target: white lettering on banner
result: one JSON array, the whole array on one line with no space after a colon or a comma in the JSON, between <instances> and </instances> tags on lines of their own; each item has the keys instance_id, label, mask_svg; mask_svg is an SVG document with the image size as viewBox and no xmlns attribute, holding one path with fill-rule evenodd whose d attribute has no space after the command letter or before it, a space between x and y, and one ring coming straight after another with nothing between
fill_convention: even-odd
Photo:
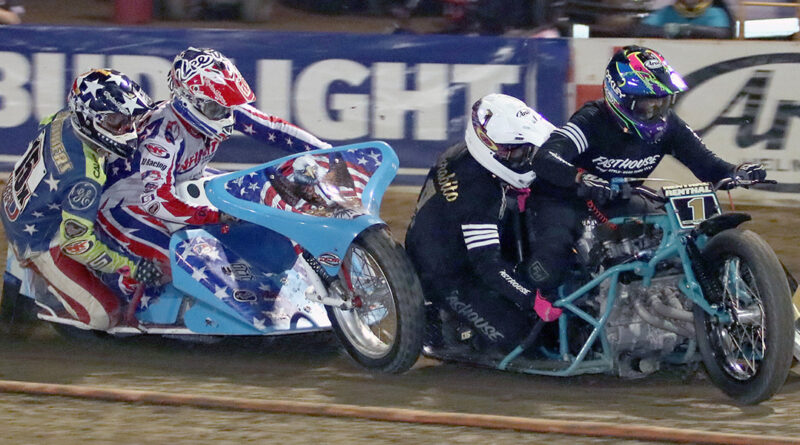
<instances>
[{"instance_id":1,"label":"white lettering on banner","mask_svg":"<svg viewBox=\"0 0 800 445\"><path fill-rule=\"evenodd\" d=\"M520 71L521 67L516 65L487 65L459 64L452 67L452 83L466 83L466 93L465 116L471 112L472 105L479 99L488 94L502 92L502 85L507 84L518 84L520 81Z\"/></svg>"},{"instance_id":2,"label":"white lettering on banner","mask_svg":"<svg viewBox=\"0 0 800 445\"><path fill-rule=\"evenodd\" d=\"M25 56L11 52L0 52L0 128L17 126L23 124L29 119L31 107L31 96L24 87L29 81L31 73L30 64Z\"/></svg>"},{"instance_id":3,"label":"white lettering on banner","mask_svg":"<svg viewBox=\"0 0 800 445\"><path fill-rule=\"evenodd\" d=\"M404 63L378 62L371 66L347 59L328 59L311 64L295 75L292 60L256 60L256 86L259 108L291 121L326 140L343 140L370 137L381 139L408 139L446 141L450 110L449 104L454 94L464 94L467 108L485 94L502 91L504 85L520 84L523 67L514 65L430 64L409 65ZM29 60L25 55L11 52L0 52L0 128L17 127L33 118L37 120L62 108L65 103L65 93L74 77L96 67L109 67L123 71L139 83L146 79L147 92L156 100L165 99L169 96L167 84L164 80L171 65L170 60L156 56L46 53L33 53ZM338 87L332 92L331 87L335 82Z\"/></svg>"},{"instance_id":4,"label":"white lettering on banner","mask_svg":"<svg viewBox=\"0 0 800 445\"><path fill-rule=\"evenodd\" d=\"M124 73L132 79L141 84L143 79L147 78L148 82L148 94L155 100L163 100L169 98L170 94L169 87L166 81L167 77L172 65L171 61L165 59L160 57L150 56L124 55L114 55L110 57L109 66L112 68Z\"/></svg>"},{"instance_id":5,"label":"white lettering on banner","mask_svg":"<svg viewBox=\"0 0 800 445\"><path fill-rule=\"evenodd\" d=\"M339 140L363 137L368 135L369 96L365 94L332 93L328 98L328 91L331 84L340 80L354 87L362 85L369 77L370 72L368 68L359 63L344 59L330 59L315 63L306 68L297 78L295 92L296 115L301 126L321 138Z\"/></svg>"},{"instance_id":6,"label":"white lettering on banner","mask_svg":"<svg viewBox=\"0 0 800 445\"><path fill-rule=\"evenodd\" d=\"M53 76L53 73L63 73L65 69L66 56L61 53L37 53L33 55L33 70L34 72L31 85L33 92L35 120L40 120L45 116L55 113L64 106L67 89L71 87L71 84L67 85L64 76Z\"/></svg>"},{"instance_id":7,"label":"white lettering on banner","mask_svg":"<svg viewBox=\"0 0 800 445\"><path fill-rule=\"evenodd\" d=\"M414 111L413 140L445 140L447 135L448 105L449 95L448 64L419 64L414 67L416 89L410 91L406 87L406 76L409 69L405 63L376 63L373 67L372 89L373 101L373 136L380 139L404 139L405 117L408 111Z\"/></svg>"},{"instance_id":8,"label":"white lettering on banner","mask_svg":"<svg viewBox=\"0 0 800 445\"><path fill-rule=\"evenodd\" d=\"M291 117L292 69L292 60L258 60L256 64L256 81L253 85L257 92L257 108L265 112L286 118Z\"/></svg>"}]
</instances>

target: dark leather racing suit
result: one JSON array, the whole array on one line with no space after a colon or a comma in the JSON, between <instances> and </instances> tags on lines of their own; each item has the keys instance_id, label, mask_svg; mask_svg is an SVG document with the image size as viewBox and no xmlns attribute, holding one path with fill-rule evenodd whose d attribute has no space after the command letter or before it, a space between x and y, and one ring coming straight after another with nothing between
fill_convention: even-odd
<instances>
[{"instance_id":1,"label":"dark leather racing suit","mask_svg":"<svg viewBox=\"0 0 800 445\"><path fill-rule=\"evenodd\" d=\"M634 178L646 178L667 154L673 156L701 180L715 182L732 174L736 166L721 159L711 152L689 126L673 112L669 112L667 129L657 142L648 142L635 135L623 131L604 102L600 100L588 103L575 113L565 125L555 131L534 157L533 168L537 176L532 192L531 203L531 219L536 240L532 251L536 253L527 261L539 275L532 282L549 294L561 282L572 261L570 251L581 229L581 222L588 213L586 202L577 197L575 180L579 167L608 181L615 177ZM642 201L616 202L603 209L607 215L614 216L646 207Z\"/></svg>"},{"instance_id":2,"label":"dark leather racing suit","mask_svg":"<svg viewBox=\"0 0 800 445\"><path fill-rule=\"evenodd\" d=\"M436 308L443 309L467 326L480 338L481 344L507 351L518 345L521 337L530 331L536 289L529 286L521 276L515 272L513 219L519 216L517 202L518 191L512 189L480 165L468 152L465 144L461 143L444 152L429 173L418 200L417 208L406 235L406 248L418 272L426 297Z\"/></svg>"}]
</instances>

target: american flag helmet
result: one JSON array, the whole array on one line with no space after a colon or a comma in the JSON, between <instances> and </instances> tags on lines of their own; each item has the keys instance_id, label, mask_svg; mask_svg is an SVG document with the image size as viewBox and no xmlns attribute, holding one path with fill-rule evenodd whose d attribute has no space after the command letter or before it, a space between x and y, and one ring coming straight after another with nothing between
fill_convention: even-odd
<instances>
[{"instance_id":1,"label":"american flag helmet","mask_svg":"<svg viewBox=\"0 0 800 445\"><path fill-rule=\"evenodd\" d=\"M138 84L119 71L108 69L94 69L80 75L74 80L67 97L67 103L72 115L73 128L81 139L98 149L123 157L129 157L135 152L137 145L137 127L141 119L153 106L152 100L141 88Z\"/></svg>"}]
</instances>

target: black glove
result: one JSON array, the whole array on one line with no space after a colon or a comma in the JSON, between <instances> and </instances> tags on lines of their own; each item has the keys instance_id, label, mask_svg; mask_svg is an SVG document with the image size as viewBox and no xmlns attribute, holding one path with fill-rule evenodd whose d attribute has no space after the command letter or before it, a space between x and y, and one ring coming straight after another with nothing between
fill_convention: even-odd
<instances>
[{"instance_id":1,"label":"black glove","mask_svg":"<svg viewBox=\"0 0 800 445\"><path fill-rule=\"evenodd\" d=\"M156 261L144 258L143 258L137 263L133 277L134 280L147 286L158 286L164 283L165 278L164 271L160 263Z\"/></svg>"},{"instance_id":2,"label":"black glove","mask_svg":"<svg viewBox=\"0 0 800 445\"><path fill-rule=\"evenodd\" d=\"M577 191L578 196L591 201L598 205L602 205L614 199L620 194L620 190L616 188L612 188L611 184L607 181L593 174L583 173L579 179Z\"/></svg>"},{"instance_id":3,"label":"black glove","mask_svg":"<svg viewBox=\"0 0 800 445\"><path fill-rule=\"evenodd\" d=\"M240 221L239 219L231 215L221 211L219 211L219 223L222 224L227 224Z\"/></svg>"},{"instance_id":4,"label":"black glove","mask_svg":"<svg viewBox=\"0 0 800 445\"><path fill-rule=\"evenodd\" d=\"M751 163L743 163L736 167L736 169L733 176L737 179L744 179L759 182L766 180L767 172L763 164Z\"/></svg>"}]
</instances>

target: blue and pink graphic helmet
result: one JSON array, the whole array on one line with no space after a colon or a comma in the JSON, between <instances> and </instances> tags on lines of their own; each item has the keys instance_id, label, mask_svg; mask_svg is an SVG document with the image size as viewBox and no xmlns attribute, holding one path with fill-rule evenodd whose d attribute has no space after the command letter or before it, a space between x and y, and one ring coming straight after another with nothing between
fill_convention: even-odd
<instances>
[{"instance_id":1,"label":"blue and pink graphic helmet","mask_svg":"<svg viewBox=\"0 0 800 445\"><path fill-rule=\"evenodd\" d=\"M664 59L662 55L652 49L636 46L626 46L615 53L607 67L603 84L605 102L624 131L635 134L649 142L656 142L660 139L667 127L667 117L675 101L676 95L688 89L684 80Z\"/></svg>"}]
</instances>

